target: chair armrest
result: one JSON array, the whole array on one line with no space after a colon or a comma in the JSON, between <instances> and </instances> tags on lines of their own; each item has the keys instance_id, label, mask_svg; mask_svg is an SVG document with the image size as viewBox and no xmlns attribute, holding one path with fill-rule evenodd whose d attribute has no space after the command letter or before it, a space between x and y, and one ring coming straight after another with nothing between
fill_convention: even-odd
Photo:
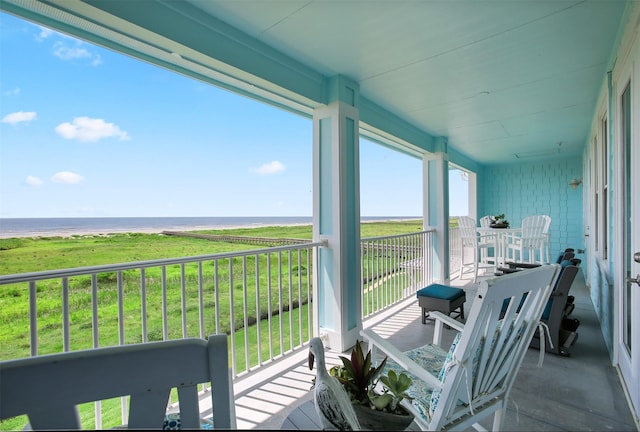
<instances>
[{"instance_id":1,"label":"chair armrest","mask_svg":"<svg viewBox=\"0 0 640 432\"><path fill-rule=\"evenodd\" d=\"M441 390L442 384L438 378L432 375L391 344L370 330L363 329L360 333L363 338L368 341L371 351L375 348L380 349L385 355L393 360L406 370L424 382L430 387Z\"/></svg>"},{"instance_id":2,"label":"chair armrest","mask_svg":"<svg viewBox=\"0 0 640 432\"><path fill-rule=\"evenodd\" d=\"M458 321L449 316L442 313L438 311L429 311L429 317L435 319L434 324L435 326L434 331L433 344L441 346L442 334L443 326L446 325L460 332L464 329L464 323Z\"/></svg>"},{"instance_id":3,"label":"chair armrest","mask_svg":"<svg viewBox=\"0 0 640 432\"><path fill-rule=\"evenodd\" d=\"M527 269L536 268L541 266L541 264L532 263L516 262L507 262L506 264L512 269L520 268L523 269Z\"/></svg>"}]
</instances>

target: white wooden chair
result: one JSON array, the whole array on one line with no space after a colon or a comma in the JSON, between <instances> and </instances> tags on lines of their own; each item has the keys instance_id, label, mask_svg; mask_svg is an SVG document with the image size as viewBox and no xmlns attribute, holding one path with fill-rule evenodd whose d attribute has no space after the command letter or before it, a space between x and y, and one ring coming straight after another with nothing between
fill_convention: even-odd
<instances>
[{"instance_id":1,"label":"white wooden chair","mask_svg":"<svg viewBox=\"0 0 640 432\"><path fill-rule=\"evenodd\" d=\"M398 373L407 371L413 381L408 393L414 400L403 400L402 404L414 414L416 423L424 430L456 429L463 430L471 426L478 430L485 429L477 422L493 413L493 430L501 430L510 391L559 272L559 264L551 264L483 281L479 287L466 324L461 323L439 312L431 313L436 319L434 343L406 352L401 352L387 341L370 330L362 330L361 334L374 352L374 359L379 348L389 359L386 368L392 368ZM439 346L444 324L459 331L448 351ZM500 318L505 300L508 304L504 317Z\"/></svg>"},{"instance_id":2,"label":"white wooden chair","mask_svg":"<svg viewBox=\"0 0 640 432\"><path fill-rule=\"evenodd\" d=\"M487 244L487 247L481 248L481 254L480 261L485 264L488 264L490 260L495 264L497 258L498 238L497 234L491 233L485 233L480 233L479 239L480 243ZM487 228L488 230L491 226L492 220L491 216L487 215L479 219L481 229L482 228ZM489 254L489 249L493 249L493 256Z\"/></svg>"},{"instance_id":3,"label":"white wooden chair","mask_svg":"<svg viewBox=\"0 0 640 432\"><path fill-rule=\"evenodd\" d=\"M0 420L26 414L33 429L80 429L81 425L76 405L121 396L130 396L127 427L133 429L163 429L171 388L177 388L182 429L201 428L201 422L197 384L211 383L210 393L213 410L213 427L225 429L236 428L233 388L228 363L227 335L212 335L207 339L185 339L110 347L39 356L0 362Z\"/></svg>"},{"instance_id":4,"label":"white wooden chair","mask_svg":"<svg viewBox=\"0 0 640 432\"><path fill-rule=\"evenodd\" d=\"M546 215L536 215L525 217L522 221L522 227L521 234L513 237L507 245L508 251L508 255L512 256L514 261L542 264L546 264L550 262L549 240L549 230L551 222L551 218ZM525 250L527 253L527 259L525 262Z\"/></svg>"},{"instance_id":5,"label":"white wooden chair","mask_svg":"<svg viewBox=\"0 0 640 432\"><path fill-rule=\"evenodd\" d=\"M488 242L482 242L478 232L475 219L467 216L460 216L458 219L462 246L461 251L461 263L459 277L461 280L466 268L472 267L473 275L473 282L476 284L478 272L480 265L480 259L487 249L496 246L492 243ZM470 249L472 253L472 260L467 263L465 259L466 254L465 251ZM496 268L496 263L490 264L484 264L483 267L487 267Z\"/></svg>"}]
</instances>

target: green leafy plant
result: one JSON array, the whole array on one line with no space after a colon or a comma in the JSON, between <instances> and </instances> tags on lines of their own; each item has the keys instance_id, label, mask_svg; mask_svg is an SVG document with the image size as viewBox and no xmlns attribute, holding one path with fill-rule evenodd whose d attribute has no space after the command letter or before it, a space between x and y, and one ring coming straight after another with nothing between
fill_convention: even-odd
<instances>
[{"instance_id":1,"label":"green leafy plant","mask_svg":"<svg viewBox=\"0 0 640 432\"><path fill-rule=\"evenodd\" d=\"M336 377L342 384L353 399L361 403L369 402L369 394L374 388L383 369L386 364L386 357L377 368L372 365L371 351L367 351L366 357L358 340L351 353L350 359L343 356L339 356L344 365L331 367L330 374Z\"/></svg>"},{"instance_id":2,"label":"green leafy plant","mask_svg":"<svg viewBox=\"0 0 640 432\"><path fill-rule=\"evenodd\" d=\"M330 369L330 374L338 379L349 394L353 403L367 406L372 409L399 414L406 414L408 413L397 404L404 398L411 399L406 393L412 381L404 372L398 376L394 371L390 371L385 375L381 376L387 361L386 356L377 368L372 365L372 355L370 350L365 354L358 340L352 351L349 359L341 355L342 366L335 366ZM382 382L383 390L381 394L375 391L378 381Z\"/></svg>"},{"instance_id":3,"label":"green leafy plant","mask_svg":"<svg viewBox=\"0 0 640 432\"><path fill-rule=\"evenodd\" d=\"M385 393L377 398L379 400L374 402L377 409L383 409L388 405L391 412L396 411L399 403L404 399L412 400L412 398L405 392L410 388L412 380L404 373L396 374L394 370L389 370L386 376L381 376L380 378L385 388Z\"/></svg>"},{"instance_id":4,"label":"green leafy plant","mask_svg":"<svg viewBox=\"0 0 640 432\"><path fill-rule=\"evenodd\" d=\"M506 217L504 213L491 217L491 224L495 224L509 226L509 222L506 219Z\"/></svg>"}]
</instances>

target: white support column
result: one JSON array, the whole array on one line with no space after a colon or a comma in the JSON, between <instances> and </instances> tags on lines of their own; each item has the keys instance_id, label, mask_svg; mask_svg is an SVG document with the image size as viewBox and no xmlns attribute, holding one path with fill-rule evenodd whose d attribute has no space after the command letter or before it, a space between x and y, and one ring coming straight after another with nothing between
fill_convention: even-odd
<instances>
[{"instance_id":1,"label":"white support column","mask_svg":"<svg viewBox=\"0 0 640 432\"><path fill-rule=\"evenodd\" d=\"M473 172L468 172L468 215L479 221L484 214L480 215L478 212L477 199L477 174Z\"/></svg>"},{"instance_id":2,"label":"white support column","mask_svg":"<svg viewBox=\"0 0 640 432\"><path fill-rule=\"evenodd\" d=\"M352 97L357 91L346 80L339 78L333 83L340 87L338 101L315 110L313 119L314 129L314 219L313 226L314 240L325 240L328 246L319 248L318 266L314 268L316 285L314 292L314 309L316 320L316 330L321 336L326 334L325 344L332 349L342 352L353 346L358 338L362 325L361 314L362 294L360 248L359 137L359 114Z\"/></svg>"},{"instance_id":3,"label":"white support column","mask_svg":"<svg viewBox=\"0 0 640 432\"><path fill-rule=\"evenodd\" d=\"M434 227L436 231L434 242L434 251L431 266L435 281L442 283L448 283L450 279L449 270L449 229L448 162L446 154L444 151L434 154L428 154L423 157L424 201L424 207L423 211L425 227ZM446 142L442 141L442 146L446 148Z\"/></svg>"}]
</instances>

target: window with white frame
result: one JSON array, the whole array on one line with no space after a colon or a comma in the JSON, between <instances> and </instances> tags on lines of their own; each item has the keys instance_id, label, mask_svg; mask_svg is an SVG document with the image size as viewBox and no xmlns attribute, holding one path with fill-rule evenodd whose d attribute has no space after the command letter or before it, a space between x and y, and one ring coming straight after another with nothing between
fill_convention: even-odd
<instances>
[{"instance_id":1,"label":"window with white frame","mask_svg":"<svg viewBox=\"0 0 640 432\"><path fill-rule=\"evenodd\" d=\"M600 125L601 139L600 141L601 145L600 155L601 153L601 173L600 186L601 204L600 208L601 216L601 243L602 259L604 260L608 259L608 244L609 196L609 151L608 128L606 113L601 119Z\"/></svg>"},{"instance_id":2,"label":"window with white frame","mask_svg":"<svg viewBox=\"0 0 640 432\"><path fill-rule=\"evenodd\" d=\"M608 126L607 113L604 113L600 118L597 131L593 143L593 155L592 174L594 229L592 230L594 251L600 252L600 258L604 260L608 259L608 248L609 194L609 153Z\"/></svg>"}]
</instances>

